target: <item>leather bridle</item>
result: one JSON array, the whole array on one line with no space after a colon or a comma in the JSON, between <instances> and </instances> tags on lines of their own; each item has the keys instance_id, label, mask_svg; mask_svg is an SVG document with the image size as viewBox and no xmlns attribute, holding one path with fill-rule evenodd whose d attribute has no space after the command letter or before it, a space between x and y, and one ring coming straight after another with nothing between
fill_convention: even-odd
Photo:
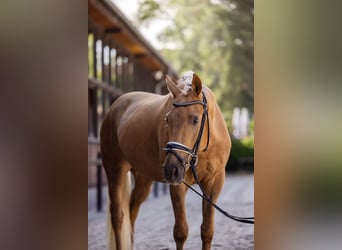
<instances>
[{"instance_id":1,"label":"leather bridle","mask_svg":"<svg viewBox=\"0 0 342 250\"><path fill-rule=\"evenodd\" d=\"M203 100L197 100L186 102L176 102L171 104L176 107L182 107L199 104L203 106L203 112L201 121L200 128L197 138L194 145L192 149L181 143L172 141L168 142L163 150L174 155L185 169L186 171L190 167L197 165L198 161L198 151L201 140L203 134L205 123L207 120L208 127L207 138L207 142L206 146L203 151L206 151L208 147L210 138L209 124L208 113L208 109L206 97L202 91ZM189 155L186 160L177 152L183 152Z\"/></svg>"}]
</instances>

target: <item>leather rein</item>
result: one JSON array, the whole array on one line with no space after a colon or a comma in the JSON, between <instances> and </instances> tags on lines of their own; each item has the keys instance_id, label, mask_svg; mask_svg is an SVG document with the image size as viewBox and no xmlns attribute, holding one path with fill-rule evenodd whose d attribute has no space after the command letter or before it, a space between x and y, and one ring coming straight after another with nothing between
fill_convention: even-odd
<instances>
[{"instance_id":1,"label":"leather rein","mask_svg":"<svg viewBox=\"0 0 342 250\"><path fill-rule=\"evenodd\" d=\"M209 145L210 137L210 133L208 113L208 109L207 100L203 91L202 93L203 98L202 101L198 100L186 102L176 102L171 104L176 107L182 107L199 104L203 106L203 112L202 116L200 129L196 140L194 145L192 149L183 144L176 142L171 141L166 144L166 148L162 149L169 153L174 155L179 161L185 169L191 168L193 174L196 181L202 192L202 195L197 191L190 185L183 181L183 185L184 184L198 195L208 202L214 207L221 213L227 217L239 222L250 224L254 224L254 217L238 217L230 214L222 209L213 202L208 196L205 192L201 184L197 175L196 167L198 163L198 151L201 140L203 133L206 120L208 125L207 142L206 146L203 150L203 152L207 150ZM189 155L187 161L183 159L181 155L177 152L181 151Z\"/></svg>"}]
</instances>

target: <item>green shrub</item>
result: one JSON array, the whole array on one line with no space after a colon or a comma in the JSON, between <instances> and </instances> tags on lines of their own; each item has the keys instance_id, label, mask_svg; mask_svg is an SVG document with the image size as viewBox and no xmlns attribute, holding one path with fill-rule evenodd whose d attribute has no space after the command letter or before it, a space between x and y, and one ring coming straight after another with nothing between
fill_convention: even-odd
<instances>
[{"instance_id":1,"label":"green shrub","mask_svg":"<svg viewBox=\"0 0 342 250\"><path fill-rule=\"evenodd\" d=\"M249 158L253 160L254 154L254 137L248 137L241 140L233 139L232 140L232 145L231 152L226 168L227 171L236 171L243 166L239 166L239 161L244 158L245 159ZM253 163L249 164L248 165L246 169L249 170L253 170L254 166L254 160Z\"/></svg>"}]
</instances>

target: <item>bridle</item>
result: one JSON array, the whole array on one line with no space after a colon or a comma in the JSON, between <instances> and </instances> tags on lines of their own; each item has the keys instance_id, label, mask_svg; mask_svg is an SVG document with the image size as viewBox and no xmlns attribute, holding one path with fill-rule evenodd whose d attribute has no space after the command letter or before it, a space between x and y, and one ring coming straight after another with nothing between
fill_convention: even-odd
<instances>
[{"instance_id":1,"label":"bridle","mask_svg":"<svg viewBox=\"0 0 342 250\"><path fill-rule=\"evenodd\" d=\"M207 138L207 142L206 146L203 151L206 151L208 147L210 138L209 124L208 113L208 109L206 97L202 91L203 100L198 100L186 102L176 102L171 104L176 107L182 107L199 104L203 106L203 111L200 128L197 138L194 145L192 149L191 149L185 145L178 142L171 141L166 144L166 148L162 149L168 153L172 153L179 161L186 171L190 166L196 166L198 162L198 151L201 140L203 134L205 123L207 120L208 127ZM181 157L181 155L177 152L183 152L189 155L187 161Z\"/></svg>"},{"instance_id":2,"label":"bridle","mask_svg":"<svg viewBox=\"0 0 342 250\"><path fill-rule=\"evenodd\" d=\"M185 145L178 142L171 141L166 144L166 148L162 149L169 153L174 155L185 169L185 171L190 167L196 181L202 192L202 195L197 191L190 185L183 181L185 185L208 202L220 212L224 215L236 221L249 224L254 224L254 217L238 217L230 214L222 209L213 202L208 196L205 192L201 184L197 175L196 168L198 161L198 151L201 140L203 133L206 120L208 125L207 142L206 146L203 151L203 152L207 150L209 145L210 135L208 113L208 109L207 100L205 95L202 91L203 100L198 100L186 102L176 102L171 104L176 107L182 107L199 104L203 106L203 112L202 116L200 129L196 140L194 145L192 149L191 149ZM188 158L186 162L178 152L183 152L188 154Z\"/></svg>"}]
</instances>

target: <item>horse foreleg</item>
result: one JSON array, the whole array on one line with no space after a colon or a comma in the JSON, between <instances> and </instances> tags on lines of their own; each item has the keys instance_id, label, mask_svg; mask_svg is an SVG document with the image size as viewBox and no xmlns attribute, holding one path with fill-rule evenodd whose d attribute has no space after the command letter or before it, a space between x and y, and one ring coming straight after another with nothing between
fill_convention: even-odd
<instances>
[{"instance_id":1,"label":"horse foreleg","mask_svg":"<svg viewBox=\"0 0 342 250\"><path fill-rule=\"evenodd\" d=\"M203 219L201 227L202 250L211 250L211 244L214 234L214 220L215 210L213 206L207 201L203 200L202 204L203 214ZM223 172L217 175L212 179L207 181L203 181L202 185L205 191L209 197L215 204L221 191L224 183L225 174L223 170Z\"/></svg>"},{"instance_id":2,"label":"horse foreleg","mask_svg":"<svg viewBox=\"0 0 342 250\"><path fill-rule=\"evenodd\" d=\"M150 192L152 183L152 180L144 176L133 170L132 171L134 176L135 184L134 188L131 194L130 203L130 218L133 231L134 231L134 227L135 223L139 210L140 207L143 202L148 196Z\"/></svg>"},{"instance_id":3,"label":"horse foreleg","mask_svg":"<svg viewBox=\"0 0 342 250\"><path fill-rule=\"evenodd\" d=\"M175 222L173 234L174 235L174 239L176 243L177 250L183 250L184 244L188 236L188 226L186 218L185 201L185 196L187 189L188 188L184 185L170 185L170 192L172 204L174 212Z\"/></svg>"}]
</instances>

